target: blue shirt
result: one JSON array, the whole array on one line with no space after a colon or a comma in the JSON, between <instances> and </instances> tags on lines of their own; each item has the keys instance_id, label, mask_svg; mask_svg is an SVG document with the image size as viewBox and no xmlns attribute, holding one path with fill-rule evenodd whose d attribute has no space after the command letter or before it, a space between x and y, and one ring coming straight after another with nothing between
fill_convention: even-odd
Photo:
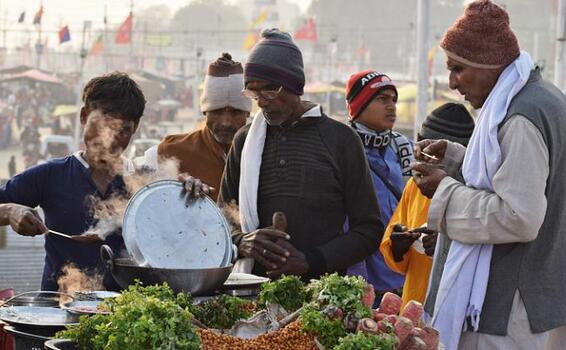
<instances>
[{"instance_id":1,"label":"blue shirt","mask_svg":"<svg viewBox=\"0 0 566 350\"><path fill-rule=\"evenodd\" d=\"M93 213L92 206L93 200L106 199L113 195L126 196L125 184L121 176L116 176L105 194L100 193L92 179L90 170L87 163L78 155L72 155L62 158L54 159L31 168L17 175L6 183L0 190L0 203L16 203L33 208L40 206L44 212L46 226L50 229L71 235L77 235L84 232L96 223ZM96 273L102 273L103 268L99 255L101 243L92 244L77 242L54 235L46 235L45 240L46 256L41 285L41 290L58 291L57 280L66 264L72 263L84 272L91 274ZM115 232L108 237L104 243L110 245L115 252L123 250L123 242L120 232ZM104 279L104 286L109 290L119 290L118 285L109 274L105 274Z\"/></svg>"},{"instance_id":2,"label":"blue shirt","mask_svg":"<svg viewBox=\"0 0 566 350\"><path fill-rule=\"evenodd\" d=\"M388 179L390 183L397 187L400 194L403 190L404 184L400 162L396 151L391 144L382 151L374 148L365 148L368 163L371 164L370 171L383 223L387 224L398 204L398 200L373 170L379 171L382 177ZM404 283L405 276L391 270L386 264L380 251L378 250L374 254L367 258L366 260L354 265L348 269L348 274L361 275L373 285L376 291L389 291L402 288Z\"/></svg>"}]
</instances>

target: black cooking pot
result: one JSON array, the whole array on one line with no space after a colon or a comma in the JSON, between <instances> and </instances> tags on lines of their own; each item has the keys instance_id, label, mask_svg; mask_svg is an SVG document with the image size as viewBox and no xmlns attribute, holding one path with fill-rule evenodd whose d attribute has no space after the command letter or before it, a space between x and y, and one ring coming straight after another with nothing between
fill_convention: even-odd
<instances>
[{"instance_id":1,"label":"black cooking pot","mask_svg":"<svg viewBox=\"0 0 566 350\"><path fill-rule=\"evenodd\" d=\"M58 307L60 303L60 297L65 294L57 292L45 291L29 291L17 295L9 299L4 302L4 306L28 306L51 307Z\"/></svg>"},{"instance_id":2,"label":"black cooking pot","mask_svg":"<svg viewBox=\"0 0 566 350\"><path fill-rule=\"evenodd\" d=\"M110 247L106 245L101 245L101 259L104 263L106 268L110 271L115 279L122 288L126 288L130 285L134 284L136 279L139 279L144 285L161 284L166 281L173 291L178 292L188 292L195 296L208 295L221 288L231 272L232 268L232 264L223 267L195 269L181 269L159 268L140 266L136 265L132 260L125 258L114 258L114 255Z\"/></svg>"},{"instance_id":3,"label":"black cooking pot","mask_svg":"<svg viewBox=\"0 0 566 350\"><path fill-rule=\"evenodd\" d=\"M6 325L3 330L8 334L12 335L14 340L14 350L44 350L44 343L52 338L48 336L31 333L26 329L25 331L14 327Z\"/></svg>"}]
</instances>

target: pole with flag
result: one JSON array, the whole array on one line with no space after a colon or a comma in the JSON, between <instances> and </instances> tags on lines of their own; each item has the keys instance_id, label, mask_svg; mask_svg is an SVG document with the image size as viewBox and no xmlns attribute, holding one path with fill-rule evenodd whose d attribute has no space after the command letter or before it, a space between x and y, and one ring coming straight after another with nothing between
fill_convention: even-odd
<instances>
[{"instance_id":1,"label":"pole with flag","mask_svg":"<svg viewBox=\"0 0 566 350\"><path fill-rule=\"evenodd\" d=\"M41 26L42 17L44 12L44 9L42 3L40 7L40 8L36 13L34 16L33 23L35 25ZM25 17L25 11L23 14L24 14ZM23 23L23 18L22 21Z\"/></svg>"},{"instance_id":2,"label":"pole with flag","mask_svg":"<svg viewBox=\"0 0 566 350\"><path fill-rule=\"evenodd\" d=\"M66 25L63 27L58 31L59 43L60 44L70 41L71 39L70 33L68 25Z\"/></svg>"},{"instance_id":3,"label":"pole with flag","mask_svg":"<svg viewBox=\"0 0 566 350\"><path fill-rule=\"evenodd\" d=\"M126 19L119 28L116 34L115 41L116 44L120 45L125 44L129 44L131 43L132 29L132 12L130 12L130 13Z\"/></svg>"},{"instance_id":4,"label":"pole with flag","mask_svg":"<svg viewBox=\"0 0 566 350\"><path fill-rule=\"evenodd\" d=\"M270 13L270 7L266 7L261 11L255 19L253 19L250 25L250 29L244 41L243 46L244 50L250 50L256 43L259 39L260 35L259 34L259 27L265 22L268 17Z\"/></svg>"},{"instance_id":5,"label":"pole with flag","mask_svg":"<svg viewBox=\"0 0 566 350\"><path fill-rule=\"evenodd\" d=\"M41 67L41 54L42 56L44 46L41 41L42 33L42 18L44 13L44 9L43 4L41 4L39 9L34 16L33 23L36 27L38 32L38 36L35 47L36 49L36 66L39 70Z\"/></svg>"},{"instance_id":6,"label":"pole with flag","mask_svg":"<svg viewBox=\"0 0 566 350\"><path fill-rule=\"evenodd\" d=\"M93 55L99 55L104 49L103 34L100 34L93 43L91 47L90 54Z\"/></svg>"},{"instance_id":7,"label":"pole with flag","mask_svg":"<svg viewBox=\"0 0 566 350\"><path fill-rule=\"evenodd\" d=\"M417 9L417 83L417 112L414 123L414 138L416 141L418 131L426 117L428 104L428 82L429 78L428 71L428 44L429 22L430 5L429 0L417 0L418 4Z\"/></svg>"},{"instance_id":8,"label":"pole with flag","mask_svg":"<svg viewBox=\"0 0 566 350\"><path fill-rule=\"evenodd\" d=\"M91 25L91 21L84 21L83 24L82 39L81 43L80 58L81 59L80 64L79 72L77 82L76 98L77 114L75 119L74 132L74 140L73 145L75 151L79 150L81 125L80 120L82 100L82 90L85 61L88 54L88 50L85 47L86 32L90 29Z\"/></svg>"}]
</instances>

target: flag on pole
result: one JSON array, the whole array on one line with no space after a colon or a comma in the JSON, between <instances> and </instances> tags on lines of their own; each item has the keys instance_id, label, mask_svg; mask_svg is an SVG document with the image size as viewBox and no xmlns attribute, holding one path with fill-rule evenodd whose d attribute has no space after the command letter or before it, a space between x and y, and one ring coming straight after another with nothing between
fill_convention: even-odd
<instances>
[{"instance_id":1,"label":"flag on pole","mask_svg":"<svg viewBox=\"0 0 566 350\"><path fill-rule=\"evenodd\" d=\"M270 8L268 7L266 7L259 13L257 17L252 23L252 27L255 28L256 28L263 24L266 20L267 19L270 12Z\"/></svg>"},{"instance_id":2,"label":"flag on pole","mask_svg":"<svg viewBox=\"0 0 566 350\"><path fill-rule=\"evenodd\" d=\"M33 23L35 25L41 25L41 22L44 11L43 5L41 5L39 10L38 10L34 16Z\"/></svg>"},{"instance_id":3,"label":"flag on pole","mask_svg":"<svg viewBox=\"0 0 566 350\"><path fill-rule=\"evenodd\" d=\"M19 15L18 22L19 23L23 23L25 20L25 11L24 11Z\"/></svg>"},{"instance_id":4,"label":"flag on pole","mask_svg":"<svg viewBox=\"0 0 566 350\"><path fill-rule=\"evenodd\" d=\"M60 44L71 40L70 32L68 27L67 25L63 27L58 31L59 43Z\"/></svg>"},{"instance_id":5,"label":"flag on pole","mask_svg":"<svg viewBox=\"0 0 566 350\"><path fill-rule=\"evenodd\" d=\"M313 18L310 18L305 25L298 29L295 33L295 40L301 40L313 42L316 42L318 38L317 33L316 24Z\"/></svg>"},{"instance_id":6,"label":"flag on pole","mask_svg":"<svg viewBox=\"0 0 566 350\"><path fill-rule=\"evenodd\" d=\"M248 50L249 50L254 47L254 46L259 39L259 35L256 31L252 31L250 32L249 32L243 44L243 49Z\"/></svg>"},{"instance_id":7,"label":"flag on pole","mask_svg":"<svg viewBox=\"0 0 566 350\"><path fill-rule=\"evenodd\" d=\"M243 49L248 50L254 47L257 42L259 38L258 28L265 22L268 17L270 13L270 7L265 7L257 16L250 24L250 30L244 41L243 45Z\"/></svg>"},{"instance_id":8,"label":"flag on pole","mask_svg":"<svg viewBox=\"0 0 566 350\"><path fill-rule=\"evenodd\" d=\"M90 52L92 55L96 55L100 54L103 51L104 47L103 40L103 36L101 33L93 43Z\"/></svg>"},{"instance_id":9,"label":"flag on pole","mask_svg":"<svg viewBox=\"0 0 566 350\"><path fill-rule=\"evenodd\" d=\"M131 41L132 28L133 16L131 12L130 13L126 19L122 24L118 30L115 39L115 43L118 44L129 44Z\"/></svg>"}]
</instances>

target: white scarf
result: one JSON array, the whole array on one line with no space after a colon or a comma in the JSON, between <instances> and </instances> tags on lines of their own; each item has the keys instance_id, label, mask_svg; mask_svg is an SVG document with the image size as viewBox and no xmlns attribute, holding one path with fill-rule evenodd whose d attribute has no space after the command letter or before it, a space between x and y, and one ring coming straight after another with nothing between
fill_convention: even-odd
<instances>
[{"instance_id":1,"label":"white scarf","mask_svg":"<svg viewBox=\"0 0 566 350\"><path fill-rule=\"evenodd\" d=\"M258 229L259 225L259 217L257 207L257 201L260 170L264 145L266 137L267 123L261 110L259 110L253 120L242 149L239 189L239 215L242 231L247 233ZM234 266L233 272L251 273L255 261L251 258L244 258L237 261ZM312 117L321 117L322 113L320 105L316 105L301 116L301 118Z\"/></svg>"},{"instance_id":2,"label":"white scarf","mask_svg":"<svg viewBox=\"0 0 566 350\"><path fill-rule=\"evenodd\" d=\"M480 317L487 289L493 245L489 244L464 244L453 240L451 245L440 284L436 305L432 322L434 327L440 332L441 340L445 345L447 350L453 350L457 349L465 321L470 316L473 331L477 331L479 327ZM525 86L534 67L532 60L526 52L522 51L519 57L503 71L480 111L476 126L468 145L463 163L463 176L467 187L493 192L493 178L501 163L501 151L498 139L498 131L500 125L506 116L510 103L517 93Z\"/></svg>"}]
</instances>

